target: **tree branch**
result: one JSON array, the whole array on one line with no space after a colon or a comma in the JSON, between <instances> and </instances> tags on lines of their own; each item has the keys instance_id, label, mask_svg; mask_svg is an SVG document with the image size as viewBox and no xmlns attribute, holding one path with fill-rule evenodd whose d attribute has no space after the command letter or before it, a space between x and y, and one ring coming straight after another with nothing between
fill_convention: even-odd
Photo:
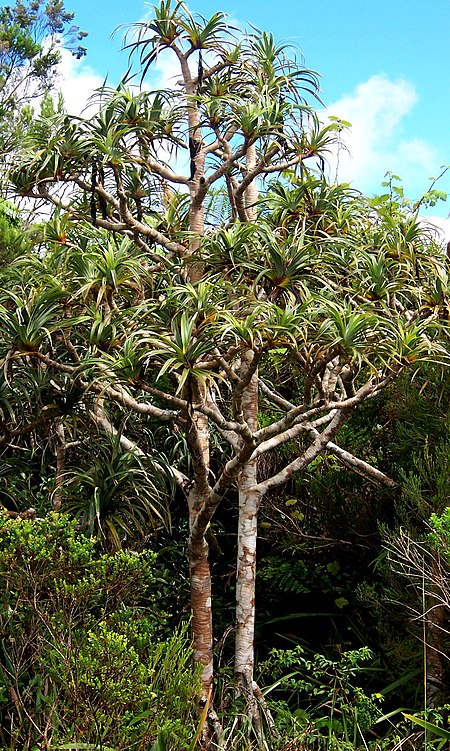
<instances>
[{"instance_id":1,"label":"tree branch","mask_svg":"<svg viewBox=\"0 0 450 751\"><path fill-rule=\"evenodd\" d=\"M370 480L374 482L383 484L390 488L394 489L399 487L398 483L397 483L375 467L361 459L356 457L331 441L326 446L327 451L333 454L337 457L347 466L359 472ZM311 432L314 435L319 435L318 431L312 429Z\"/></svg>"},{"instance_id":2,"label":"tree branch","mask_svg":"<svg viewBox=\"0 0 450 751\"><path fill-rule=\"evenodd\" d=\"M108 418L103 407L103 398L99 397L95 400L94 409L88 413L96 425L109 435L115 437L119 436L119 441L122 448L126 451L133 451L137 456L144 457L149 457L134 441L129 439L121 432L117 431ZM160 467L161 471L167 470L175 482L186 495L188 494L191 484L188 478L180 471L176 468L172 466L163 467L154 462L156 468Z\"/></svg>"},{"instance_id":3,"label":"tree branch","mask_svg":"<svg viewBox=\"0 0 450 751\"><path fill-rule=\"evenodd\" d=\"M293 475L307 467L325 448L329 442L337 433L352 412L352 408L348 408L340 410L336 413L328 427L324 430L322 434L318 434L314 441L310 445L298 458L291 462L279 472L263 482L257 484L256 488L263 495L274 488L286 483Z\"/></svg>"}]
</instances>

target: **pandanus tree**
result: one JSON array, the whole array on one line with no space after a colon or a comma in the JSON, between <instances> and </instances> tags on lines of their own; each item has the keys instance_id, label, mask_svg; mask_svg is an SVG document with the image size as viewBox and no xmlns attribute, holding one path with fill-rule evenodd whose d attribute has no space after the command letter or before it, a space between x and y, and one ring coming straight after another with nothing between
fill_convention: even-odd
<instances>
[{"instance_id":1,"label":"pandanus tree","mask_svg":"<svg viewBox=\"0 0 450 751\"><path fill-rule=\"evenodd\" d=\"M336 126L322 127L307 101L317 96L317 78L265 32L240 33L228 26L221 12L208 20L192 16L184 6L165 0L155 9L153 20L133 27L128 46L145 80L160 53L174 55L181 73L172 90L136 92L123 81L117 89L100 91L100 112L88 121L59 114L36 121L11 179L17 193L55 205L55 217L48 223L43 249L32 261L19 261L7 269L8 283L0 314L5 372L42 371L61 395L76 387L76 411L141 458L151 451L145 426L166 425L166 432L183 436L190 462L169 461L167 472L185 498L189 517L189 547L194 658L201 667L203 736L221 745L222 722L213 701L213 628L207 530L224 495L239 501L235 673L256 738L260 738L260 692L253 680L257 520L260 504L327 449L376 481L392 484L387 476L334 443L342 426L363 401L375 395L411 364L446 355L439 336L447 309L445 259L414 216L402 217L377 208L347 186L327 185L320 168ZM259 459L289 445L284 465L270 473ZM47 403L47 419L70 424L74 411L66 401L64 410ZM25 431L34 419L31 405L19 426L8 429ZM280 363L289 380L276 376ZM138 417L142 432L133 426L132 414ZM47 295L48 311L41 309Z\"/></svg>"}]
</instances>

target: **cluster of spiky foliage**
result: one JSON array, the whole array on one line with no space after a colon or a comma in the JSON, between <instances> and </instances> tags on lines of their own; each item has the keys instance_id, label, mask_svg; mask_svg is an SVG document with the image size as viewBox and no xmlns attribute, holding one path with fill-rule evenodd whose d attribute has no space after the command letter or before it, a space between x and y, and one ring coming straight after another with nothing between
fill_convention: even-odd
<instances>
[{"instance_id":1,"label":"cluster of spiky foliage","mask_svg":"<svg viewBox=\"0 0 450 751\"><path fill-rule=\"evenodd\" d=\"M72 118L59 112L38 119L29 132L11 178L18 193L56 206L39 252L13 264L5 271L0 311L1 350L4 378L2 397L7 424L2 442L36 446L36 436L45 437L56 453L54 503L64 502L64 492L79 509L83 486L93 495L83 519L103 535L107 526L116 545L165 515L155 492L157 474L176 485L187 505L195 661L202 666L203 740L221 743L222 725L211 699L213 682L211 585L207 535L211 521L224 498L239 495L236 676L256 738L261 732L259 708L263 701L253 685L253 632L257 516L261 502L328 451L378 482L394 484L384 473L334 442L343 426L362 402L375 396L409 366L446 358L445 333L448 316L447 260L415 213L408 213L395 203L371 202L345 185L328 185L319 168L339 124L322 127L304 97L317 95L317 78L266 33L253 32L238 39L220 12L208 20L193 17L184 6L163 0L151 20L138 26L130 46L144 77L162 49L176 57L182 84L172 91L134 93L125 83L101 93L101 110L91 119ZM110 462L85 463L75 482L63 483L75 463L69 454L85 441L92 425L118 447ZM115 483L122 502L130 509L130 490L121 480L133 473L133 514L106 524L101 512L111 510L110 484ZM186 153L188 170L176 172L173 156ZM170 455L162 460L153 435L170 448ZM285 390L286 378L296 381L297 389ZM136 496L138 482L145 482L146 492Z\"/></svg>"}]
</instances>

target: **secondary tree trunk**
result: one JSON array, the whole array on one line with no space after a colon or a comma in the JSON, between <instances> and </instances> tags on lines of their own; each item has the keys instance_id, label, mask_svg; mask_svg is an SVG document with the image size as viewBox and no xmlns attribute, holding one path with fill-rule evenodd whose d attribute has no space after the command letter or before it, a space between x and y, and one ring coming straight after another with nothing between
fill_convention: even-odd
<instances>
[{"instance_id":1,"label":"secondary tree trunk","mask_svg":"<svg viewBox=\"0 0 450 751\"><path fill-rule=\"evenodd\" d=\"M55 452L56 456L56 462L55 485L52 500L52 507L53 511L58 511L61 507L64 483L65 463L66 447L64 426L62 420L58 418L55 424L55 428L56 448Z\"/></svg>"},{"instance_id":2,"label":"secondary tree trunk","mask_svg":"<svg viewBox=\"0 0 450 751\"><path fill-rule=\"evenodd\" d=\"M257 219L257 203L259 195L258 187L256 182L254 179L248 186L245 191L245 202L246 214L249 222L255 222ZM255 145L248 146L246 157L246 170L248 174L255 168L257 161L256 149Z\"/></svg>"},{"instance_id":3,"label":"secondary tree trunk","mask_svg":"<svg viewBox=\"0 0 450 751\"><path fill-rule=\"evenodd\" d=\"M252 720L256 730L259 731L259 716L257 703L253 690L254 652L256 563L257 520L260 496L254 489L257 484L257 459L248 462L241 472L238 480L239 498L238 539L236 597L236 623L235 674L239 689L246 701L248 715ZM252 433L257 430L258 406L258 375L256 371L244 389L242 397L242 415ZM257 215L256 203L258 198L257 184L253 181L248 187L245 194L245 204L248 221L252 222L256 221ZM241 378L245 378L252 363L253 353L249 350L242 358ZM252 170L256 163L256 151L254 146L249 146L246 157L246 167L248 172Z\"/></svg>"},{"instance_id":4,"label":"secondary tree trunk","mask_svg":"<svg viewBox=\"0 0 450 751\"><path fill-rule=\"evenodd\" d=\"M237 557L235 673L239 690L245 698L248 714L258 735L260 735L258 703L253 690L254 655L256 564L257 520L261 494L254 488L257 484L257 458L247 463L240 474L238 483L239 491L238 550ZM258 374L254 373L243 393L242 406L243 415L252 432L257 430L258 399ZM242 374L244 378L253 356L249 351L243 358Z\"/></svg>"},{"instance_id":5,"label":"secondary tree trunk","mask_svg":"<svg viewBox=\"0 0 450 751\"><path fill-rule=\"evenodd\" d=\"M259 716L257 704L253 691L254 651L255 610L256 555L257 533L257 520L260 497L253 489L256 483L256 459L242 471L239 484L239 520L236 596L236 634L235 657L235 672L239 689L246 701L248 715L256 722Z\"/></svg>"}]
</instances>

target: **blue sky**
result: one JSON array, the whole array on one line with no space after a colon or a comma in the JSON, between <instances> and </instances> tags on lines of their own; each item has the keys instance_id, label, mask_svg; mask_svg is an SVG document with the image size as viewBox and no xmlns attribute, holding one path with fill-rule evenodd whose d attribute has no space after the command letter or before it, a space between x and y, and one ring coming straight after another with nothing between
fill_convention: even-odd
<instances>
[{"instance_id":1,"label":"blue sky","mask_svg":"<svg viewBox=\"0 0 450 751\"><path fill-rule=\"evenodd\" d=\"M346 140L351 154L340 157L339 179L352 181L353 186L369 194L380 192L380 183L388 169L402 177L405 193L415 199L427 189L429 177L439 174L441 165L450 164L450 0L387 0L346 0L284 1L273 3L266 0L192 0L189 9L208 17L218 10L226 13L243 27L249 23L274 33L278 40L292 42L303 51L306 66L321 74L321 97L330 115L336 115L351 122L353 127ZM112 39L113 29L142 19L150 13L152 5L141 0L66 0L66 7L75 12L75 23L90 33L87 39L88 57L80 62L66 60L64 93L68 106L91 87L99 84L107 74L110 84L117 82L127 66L127 54L120 51L123 33L120 29ZM448 219L450 201L438 205L427 213ZM436 186L450 193L450 171Z\"/></svg>"}]
</instances>

